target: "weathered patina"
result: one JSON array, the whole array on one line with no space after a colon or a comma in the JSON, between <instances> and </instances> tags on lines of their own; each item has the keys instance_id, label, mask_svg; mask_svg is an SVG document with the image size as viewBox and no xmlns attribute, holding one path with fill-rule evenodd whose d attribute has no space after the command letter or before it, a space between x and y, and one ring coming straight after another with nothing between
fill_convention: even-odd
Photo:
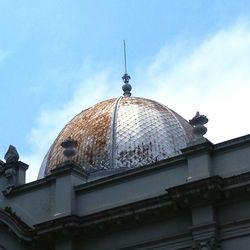
<instances>
[{"instance_id":1,"label":"weathered patina","mask_svg":"<svg viewBox=\"0 0 250 250\"><path fill-rule=\"evenodd\" d=\"M181 153L181 149L186 147L189 142L194 138L192 127L184 118L165 106L154 101L143 98L135 97L120 97L117 99L110 99L97 104L89 109L83 111L71 120L63 129L51 147L43 163L41 177L50 173L51 170L55 168L64 161L63 150L61 144L69 137L77 141L77 152L73 159L76 163L89 173L93 172L109 170L118 171L134 168L154 163L161 160L177 155Z\"/></svg>"}]
</instances>

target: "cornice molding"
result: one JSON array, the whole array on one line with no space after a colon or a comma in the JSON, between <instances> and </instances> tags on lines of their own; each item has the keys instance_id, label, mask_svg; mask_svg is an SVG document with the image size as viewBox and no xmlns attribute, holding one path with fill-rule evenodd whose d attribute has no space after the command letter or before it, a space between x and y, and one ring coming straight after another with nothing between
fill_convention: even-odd
<instances>
[{"instance_id":1,"label":"cornice molding","mask_svg":"<svg viewBox=\"0 0 250 250\"><path fill-rule=\"evenodd\" d=\"M147 199L106 210L88 215L84 216L79 216L73 215L56 219L35 225L38 234L43 235L60 232L62 229L67 231L74 232L79 231L89 232L89 230L99 230L100 232L105 229L110 227L114 230L125 225L128 221L131 223L137 223L149 221L162 215L175 215L186 209L206 204L217 205L224 202L230 202L232 197L227 195L229 191L233 194L234 199L238 199L240 196L249 197L249 184L250 172L242 175L224 179L218 176L215 176L200 180L191 182L175 187L170 188L166 190L166 194Z\"/></svg>"},{"instance_id":2,"label":"cornice molding","mask_svg":"<svg viewBox=\"0 0 250 250\"><path fill-rule=\"evenodd\" d=\"M56 236L60 237L63 235L72 236L77 235L82 232L87 233L93 231L101 233L109 230L116 230L120 228L124 228L127 224L134 225L142 224L146 222L161 220L162 216L169 217L176 215L192 207L206 204L217 205L227 202L231 202L232 198L235 199L249 198L250 188L250 172L227 178L222 178L218 176L211 177L200 180L189 182L182 185L166 189L166 194L147 199L142 200L88 215L82 216L72 215L58 218L35 225L33 229L28 226L12 214L0 209L0 223L6 226L19 238L25 241L38 240L49 238ZM196 230L195 228L190 228L189 231ZM223 225L224 230L225 234L227 230ZM227 234L230 235L230 229ZM243 227L245 233L246 231Z\"/></svg>"},{"instance_id":3,"label":"cornice molding","mask_svg":"<svg viewBox=\"0 0 250 250\"><path fill-rule=\"evenodd\" d=\"M26 224L12 212L10 208L6 208L5 210L1 209L0 210L0 226L1 224L6 227L7 227L9 231L13 232L16 237L21 240L28 242L32 241L34 233L34 230L31 228Z\"/></svg>"}]
</instances>

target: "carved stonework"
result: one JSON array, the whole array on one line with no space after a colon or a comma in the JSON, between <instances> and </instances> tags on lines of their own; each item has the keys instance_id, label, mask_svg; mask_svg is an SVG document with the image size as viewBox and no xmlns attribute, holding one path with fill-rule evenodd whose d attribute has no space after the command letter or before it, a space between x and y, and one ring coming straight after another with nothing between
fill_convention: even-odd
<instances>
[{"instance_id":1,"label":"carved stonework","mask_svg":"<svg viewBox=\"0 0 250 250\"><path fill-rule=\"evenodd\" d=\"M4 173L5 169L5 163L4 162L0 160L0 175L2 175Z\"/></svg>"},{"instance_id":2,"label":"carved stonework","mask_svg":"<svg viewBox=\"0 0 250 250\"><path fill-rule=\"evenodd\" d=\"M61 145L64 149L63 152L64 156L68 159L70 159L76 155L76 153L77 141L70 137L69 138L62 142Z\"/></svg>"},{"instance_id":3,"label":"carved stonework","mask_svg":"<svg viewBox=\"0 0 250 250\"><path fill-rule=\"evenodd\" d=\"M222 196L222 190L223 182L222 178L221 178L217 176L213 176L208 178L196 181L186 183L186 184L180 186L168 188L166 191L167 191L170 198L172 200L178 204L178 206L182 208L192 206L196 204L196 205L202 203L206 203L220 200Z\"/></svg>"},{"instance_id":4,"label":"carved stonework","mask_svg":"<svg viewBox=\"0 0 250 250\"><path fill-rule=\"evenodd\" d=\"M7 164L10 163L14 162L18 162L19 158L19 155L15 147L11 145L10 145L4 157L5 160Z\"/></svg>"},{"instance_id":5,"label":"carved stonework","mask_svg":"<svg viewBox=\"0 0 250 250\"><path fill-rule=\"evenodd\" d=\"M1 177L2 181L1 187L3 188L2 192L6 195L10 194L10 193L14 187L25 184L25 175L27 168L28 170L28 165L20 161L19 160L19 155L15 147L11 145L10 145L6 153L4 158L6 162L0 161L0 175L6 179L2 178Z\"/></svg>"},{"instance_id":6,"label":"carved stonework","mask_svg":"<svg viewBox=\"0 0 250 250\"><path fill-rule=\"evenodd\" d=\"M192 246L192 249L195 250L218 250L220 249L218 243L218 241L217 240L213 238L214 239L203 240L205 241L194 242Z\"/></svg>"},{"instance_id":7,"label":"carved stonework","mask_svg":"<svg viewBox=\"0 0 250 250\"><path fill-rule=\"evenodd\" d=\"M195 116L190 120L189 119L189 123L193 126L193 131L195 135L199 138L203 138L203 135L206 134L207 130L208 129L204 126L208 121L207 117L203 115L200 115L200 114L198 111Z\"/></svg>"},{"instance_id":8,"label":"carved stonework","mask_svg":"<svg viewBox=\"0 0 250 250\"><path fill-rule=\"evenodd\" d=\"M11 187L15 185L15 182L16 170L12 168L10 168L6 170L4 174L8 181L8 186L12 186Z\"/></svg>"}]
</instances>

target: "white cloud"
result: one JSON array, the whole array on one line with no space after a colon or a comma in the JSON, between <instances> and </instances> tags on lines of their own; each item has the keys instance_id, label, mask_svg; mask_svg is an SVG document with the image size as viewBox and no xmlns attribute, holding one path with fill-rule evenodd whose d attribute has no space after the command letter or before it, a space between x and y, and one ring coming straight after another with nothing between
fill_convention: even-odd
<instances>
[{"instance_id":1,"label":"white cloud","mask_svg":"<svg viewBox=\"0 0 250 250\"><path fill-rule=\"evenodd\" d=\"M207 137L213 142L218 142L246 134L250 132L250 118L246 115L247 109L250 105L249 93L250 87L250 72L249 68L250 56L250 28L248 23L241 22L229 29L220 31L212 36L195 48L191 49L179 46L167 47L162 50L156 58L155 62L149 66L146 77L148 83L146 85L151 87L153 90L146 89L144 95L157 100L172 108L182 115L186 118L192 118L196 111L198 110L207 115L210 120L207 126L208 130ZM168 60L168 56L173 54L180 49L186 51L186 56L183 56L183 51L175 54L181 54L180 60L174 63L172 68L166 68L164 62Z\"/></svg>"},{"instance_id":2,"label":"white cloud","mask_svg":"<svg viewBox=\"0 0 250 250\"><path fill-rule=\"evenodd\" d=\"M22 161L26 162L30 165L30 169L27 173L27 181L31 181L36 179L41 164L44 156L60 131L63 127L65 125L78 113L83 110L102 100L108 96L114 96L111 92L116 90L109 87L119 85L113 81L110 76L110 72L108 70L104 70L101 72L96 72L92 77L83 78L77 86L73 91L72 99L67 103L63 107L52 110L43 111L38 118L36 127L33 128L28 136L28 139L33 150L31 154L22 156Z\"/></svg>"},{"instance_id":3,"label":"white cloud","mask_svg":"<svg viewBox=\"0 0 250 250\"><path fill-rule=\"evenodd\" d=\"M143 82L143 86L136 83L138 80L132 81L136 88L141 89L139 95L156 100L172 108L187 119L192 118L198 110L209 117L207 138L215 143L246 134L250 132L250 118L246 109L250 106L250 98L248 97L250 88L250 72L249 68L250 60L250 28L247 22L239 22L234 27L219 31L205 40L195 47L188 47L188 43L180 41L175 46L167 46L161 50L152 63L144 71L143 76L135 76ZM83 109L88 107L108 96L118 96L120 93L118 89L120 85L120 78L117 82L111 81L110 71L104 71L96 74L81 81L75 90L71 101L60 109L56 110L42 112L39 118L37 127L33 128L29 136L31 143L35 150L34 154L24 157L31 166L33 170L28 172L28 181L35 179L43 157L54 139L61 129L72 117ZM112 89L111 86L117 86Z\"/></svg>"}]
</instances>

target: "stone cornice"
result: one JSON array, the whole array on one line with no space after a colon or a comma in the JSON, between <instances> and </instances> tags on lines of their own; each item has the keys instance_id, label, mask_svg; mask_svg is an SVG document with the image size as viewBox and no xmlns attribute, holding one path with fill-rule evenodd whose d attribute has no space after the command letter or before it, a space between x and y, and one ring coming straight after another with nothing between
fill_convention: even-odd
<instances>
[{"instance_id":1,"label":"stone cornice","mask_svg":"<svg viewBox=\"0 0 250 250\"><path fill-rule=\"evenodd\" d=\"M96 213L84 216L76 216L74 215L56 219L36 225L36 229L39 235L43 235L60 232L62 229L72 233L72 232L81 231L88 232L92 230L101 231L108 228L112 228L114 230L129 223L137 223L141 221L145 222L148 220L156 219L164 214L170 216L177 214L182 210L188 208L208 204L214 204L218 205L222 202L230 202L233 196L228 196L229 191L233 193L234 199L238 199L239 195L237 195L239 191L242 197L249 197L249 184L250 172L242 175L224 179L218 176L215 176L200 180L191 182L175 187L167 189L166 194L152 198L136 202L106 210Z\"/></svg>"},{"instance_id":2,"label":"stone cornice","mask_svg":"<svg viewBox=\"0 0 250 250\"><path fill-rule=\"evenodd\" d=\"M160 220L164 217L170 217L178 214L192 207L209 204L218 206L225 202L230 202L234 199L248 199L250 187L250 172L243 174L223 179L219 176L215 176L200 180L191 182L178 186L167 189L166 194L128 204L99 212L84 216L71 215L36 224L33 229L28 227L26 228L12 216L3 211L0 212L1 217L0 221L7 226L22 240L29 241L32 239L40 240L47 239L47 237L66 235L72 236L77 235L82 232L86 234L93 231L101 233L105 230L105 232L115 230L126 227L128 225L136 225L152 221Z\"/></svg>"},{"instance_id":3,"label":"stone cornice","mask_svg":"<svg viewBox=\"0 0 250 250\"><path fill-rule=\"evenodd\" d=\"M216 144L214 144L214 149L215 151L226 150L237 147L244 145L250 145L250 134L247 135L239 137L229 140Z\"/></svg>"},{"instance_id":4,"label":"stone cornice","mask_svg":"<svg viewBox=\"0 0 250 250\"><path fill-rule=\"evenodd\" d=\"M159 171L163 168L172 167L179 164L186 163L186 158L182 155L177 155L179 156L172 157L168 159L157 162L155 164L151 164L146 166L140 167L123 172L119 173L89 182L79 185L75 187L75 191L79 192L83 191L83 192L88 190L90 189L94 189L103 185L109 184L111 183L118 182L121 180L125 180L131 178L135 178L138 176L147 174L155 171Z\"/></svg>"},{"instance_id":5,"label":"stone cornice","mask_svg":"<svg viewBox=\"0 0 250 250\"><path fill-rule=\"evenodd\" d=\"M203 152L209 152L213 150L214 145L208 140L205 140L207 141L197 144L196 144L189 146L188 147L181 150L184 155L188 155L197 154Z\"/></svg>"},{"instance_id":6,"label":"stone cornice","mask_svg":"<svg viewBox=\"0 0 250 250\"><path fill-rule=\"evenodd\" d=\"M1 224L6 227L7 227L9 231L13 232L15 236L19 239L24 241L29 242L33 239L34 234L34 230L27 225L19 218L12 212L10 208L6 208L6 211L1 209L0 210L0 226Z\"/></svg>"},{"instance_id":7,"label":"stone cornice","mask_svg":"<svg viewBox=\"0 0 250 250\"><path fill-rule=\"evenodd\" d=\"M51 176L54 178L58 176L70 174L77 175L83 178L87 178L87 176L88 174L78 165L73 161L66 161L56 167L55 169L51 170Z\"/></svg>"},{"instance_id":8,"label":"stone cornice","mask_svg":"<svg viewBox=\"0 0 250 250\"><path fill-rule=\"evenodd\" d=\"M213 176L211 177L191 182L178 186L170 188L166 190L168 194L170 199L174 201L181 207L188 207L197 206L201 205L205 203L210 203L218 200L221 199L221 194L223 187L223 180L221 177L217 176Z\"/></svg>"},{"instance_id":9,"label":"stone cornice","mask_svg":"<svg viewBox=\"0 0 250 250\"><path fill-rule=\"evenodd\" d=\"M141 201L107 210L89 215L85 216L79 216L73 215L56 219L50 221L35 225L36 229L39 235L47 234L53 232L59 232L63 229L72 232L74 232L76 229L85 231L94 230L101 230L106 227L112 226L114 229L120 226L124 226L124 222L129 220L130 222L133 221L137 223L144 219L148 216L154 214L157 218L164 208L164 212L167 208L171 208L173 206L173 202L168 200L167 195L164 195L156 197Z\"/></svg>"},{"instance_id":10,"label":"stone cornice","mask_svg":"<svg viewBox=\"0 0 250 250\"><path fill-rule=\"evenodd\" d=\"M220 235L221 239L228 239L236 237L238 237L246 235L250 235L250 218L246 219L248 220L233 221L235 222L228 223L220 226L220 231L221 229Z\"/></svg>"},{"instance_id":11,"label":"stone cornice","mask_svg":"<svg viewBox=\"0 0 250 250\"><path fill-rule=\"evenodd\" d=\"M56 169L52 171L52 174L42 179L22 185L16 187L12 189L10 193L6 196L9 197L13 197L11 196L22 194L22 193L31 190L35 190L33 189L39 188L43 186L49 185L56 180L57 177L71 174L74 175L80 176L81 178L86 179L86 174L80 167L76 165L72 162L67 162L63 164L62 164Z\"/></svg>"}]
</instances>

